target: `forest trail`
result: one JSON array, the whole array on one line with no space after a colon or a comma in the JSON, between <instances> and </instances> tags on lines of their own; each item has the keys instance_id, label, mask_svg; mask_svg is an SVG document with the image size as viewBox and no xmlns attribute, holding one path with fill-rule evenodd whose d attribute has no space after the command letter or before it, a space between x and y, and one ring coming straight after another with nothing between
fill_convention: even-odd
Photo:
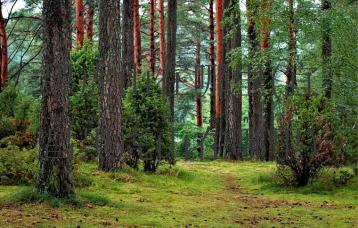
<instances>
[{"instance_id":1,"label":"forest trail","mask_svg":"<svg viewBox=\"0 0 358 228\"><path fill-rule=\"evenodd\" d=\"M141 171L136 171L128 169L118 173L103 173L98 171L96 164L83 164L79 170L87 178L91 178L92 184L86 187L77 188L77 197L71 201L33 195L31 188L18 186L0 186L0 223L0 227L8 226L13 227L140 227L146 226L157 227L306 227L353 227L357 224L357 218L353 217L357 202L356 198L347 198L353 193L346 190L336 194L345 194L346 199L342 201L337 200L337 195L328 195L308 194L278 191L271 188L258 179L263 179L262 175L270 173L274 165L269 163L247 162L234 163L221 161L213 162L180 162L174 167L163 167L155 174L146 174Z\"/></svg>"}]
</instances>

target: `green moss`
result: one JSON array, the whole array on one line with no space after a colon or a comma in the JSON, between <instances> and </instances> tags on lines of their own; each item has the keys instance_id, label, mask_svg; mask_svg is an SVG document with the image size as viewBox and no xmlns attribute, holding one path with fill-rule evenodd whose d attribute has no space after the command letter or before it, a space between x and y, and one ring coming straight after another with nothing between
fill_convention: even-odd
<instances>
[{"instance_id":1,"label":"green moss","mask_svg":"<svg viewBox=\"0 0 358 228\"><path fill-rule=\"evenodd\" d=\"M80 225L81 227L124 226L145 226L168 227L189 225L203 227L238 227L243 226L274 227L351 227L358 222L354 212L357 206L357 189L355 179L347 185L338 187L334 185L326 186L330 181L329 177L335 170L329 170L314 183L304 188L297 189L277 186L272 176L275 172L275 164L271 163L246 162L232 163L222 161L212 162L179 162L175 167L163 166L154 174L150 174L128 168L116 173L104 173L97 170L96 164L83 164L78 170L87 176L92 176L92 185L82 188L78 188L76 198L68 200L60 200L39 195L29 187L13 186L0 186L0 199L1 203L0 226L9 225L16 226L33 225L43 227L52 226L71 227ZM9 219L13 216L20 219Z\"/></svg>"}]
</instances>

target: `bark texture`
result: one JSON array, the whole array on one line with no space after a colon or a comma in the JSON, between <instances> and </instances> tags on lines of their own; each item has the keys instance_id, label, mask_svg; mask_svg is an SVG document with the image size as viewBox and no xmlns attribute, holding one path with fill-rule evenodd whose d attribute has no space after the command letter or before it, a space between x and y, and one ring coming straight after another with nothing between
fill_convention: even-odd
<instances>
[{"instance_id":1,"label":"bark texture","mask_svg":"<svg viewBox=\"0 0 358 228\"><path fill-rule=\"evenodd\" d=\"M196 68L195 73L195 80L196 100L196 105L197 117L196 115L197 121L197 126L199 129L197 141L197 147L199 159L203 157L203 148L201 145L202 139L202 135L201 131L203 123L202 108L202 90L201 92L202 84L202 79L201 58L201 44L199 39L196 43L196 53L195 64Z\"/></svg>"},{"instance_id":2,"label":"bark texture","mask_svg":"<svg viewBox=\"0 0 358 228\"><path fill-rule=\"evenodd\" d=\"M123 28L122 39L123 46L122 51L122 59L123 63L122 66L124 81L124 85L126 89L130 84L132 77L134 73L134 43L133 39L134 37L134 33L133 6L134 1L132 0L127 0L123 2L123 17L126 20L122 20L122 30Z\"/></svg>"},{"instance_id":3,"label":"bark texture","mask_svg":"<svg viewBox=\"0 0 358 228\"><path fill-rule=\"evenodd\" d=\"M134 61L136 69L136 76L140 76L141 74L141 40L140 25L139 6L139 0L133 0L134 2L133 1L134 26Z\"/></svg>"},{"instance_id":4,"label":"bark texture","mask_svg":"<svg viewBox=\"0 0 358 228\"><path fill-rule=\"evenodd\" d=\"M42 98L39 142L40 146L40 164L38 184L38 190L41 192L48 192L60 197L69 197L74 191L74 185L71 177L73 152L70 146L69 105L69 89L70 67L69 59L70 55L71 25L71 4L70 0L43 0L43 58Z\"/></svg>"},{"instance_id":5,"label":"bark texture","mask_svg":"<svg viewBox=\"0 0 358 228\"><path fill-rule=\"evenodd\" d=\"M76 44L80 47L82 47L84 42L84 12L85 12L84 8L84 4L83 0L76 0Z\"/></svg>"},{"instance_id":6,"label":"bark texture","mask_svg":"<svg viewBox=\"0 0 358 228\"><path fill-rule=\"evenodd\" d=\"M289 21L288 24L288 49L289 55L287 71L286 76L287 76L286 87L286 97L293 95L295 89L296 83L297 61L296 62L297 50L296 46L297 44L296 37L296 33L294 5L294 0L288 0Z\"/></svg>"},{"instance_id":7,"label":"bark texture","mask_svg":"<svg viewBox=\"0 0 358 228\"><path fill-rule=\"evenodd\" d=\"M100 29L99 41L100 57L99 70L101 85L101 104L100 127L100 140L99 163L99 168L104 171L112 171L119 170L122 165L123 154L124 148L122 132L122 93L124 81L124 78L120 68L121 63L120 52L121 43L120 40L120 0L100 0L100 13L99 17L100 23L99 29Z\"/></svg>"},{"instance_id":8,"label":"bark texture","mask_svg":"<svg viewBox=\"0 0 358 228\"><path fill-rule=\"evenodd\" d=\"M155 47L155 7L155 0L150 0L150 69L153 76L155 73L156 52Z\"/></svg>"},{"instance_id":9,"label":"bark texture","mask_svg":"<svg viewBox=\"0 0 358 228\"><path fill-rule=\"evenodd\" d=\"M274 84L274 80L272 72L270 52L271 15L272 5L272 0L263 0L261 3L261 45L262 69L262 75L264 82L264 94L263 98L264 106L264 113L263 111L264 119L264 147L265 154L264 159L267 161L273 160L274 154L274 144L275 140L274 135L274 115L273 104Z\"/></svg>"},{"instance_id":10,"label":"bark texture","mask_svg":"<svg viewBox=\"0 0 358 228\"><path fill-rule=\"evenodd\" d=\"M172 0L168 2L168 12L167 35L167 42L166 51L167 49L166 58L166 71L165 69L166 74L163 80L165 80L164 85L165 83L164 91L164 95L166 95L168 99L169 107L170 111L170 115L169 119L172 127L172 134L171 147L170 151L172 156L174 153L174 130L173 126L174 122L174 95L175 79L176 45L177 18L177 0Z\"/></svg>"},{"instance_id":11,"label":"bark texture","mask_svg":"<svg viewBox=\"0 0 358 228\"><path fill-rule=\"evenodd\" d=\"M94 21L94 11L95 7L94 2L96 0L88 0L87 14L86 23L86 38L92 42L93 41L93 37Z\"/></svg>"},{"instance_id":12,"label":"bark texture","mask_svg":"<svg viewBox=\"0 0 358 228\"><path fill-rule=\"evenodd\" d=\"M242 69L241 56L236 56L234 65L232 69L230 69L229 73L228 108L227 123L228 133L227 148L230 159L234 160L238 160L242 158L242 151L241 147L242 135L241 125L242 115ZM241 48L241 44L242 40L241 30L240 9L238 0L230 0L229 13L231 17L235 32L234 31L233 36L231 39L231 49Z\"/></svg>"},{"instance_id":13,"label":"bark texture","mask_svg":"<svg viewBox=\"0 0 358 228\"><path fill-rule=\"evenodd\" d=\"M216 81L215 72L215 32L214 11L214 0L209 0L209 38L210 42L209 47L209 57L210 65L209 69L210 81L210 125L212 129L215 128L215 118L216 120L215 113L215 79Z\"/></svg>"},{"instance_id":14,"label":"bark texture","mask_svg":"<svg viewBox=\"0 0 358 228\"><path fill-rule=\"evenodd\" d=\"M258 14L258 8L255 0L246 0L247 16L248 32L247 30L249 41L249 54L250 62L248 66L249 108L249 153L253 159L262 159L264 155L263 126L262 104L261 99L262 80L260 74L258 70L258 57L260 48L260 44L257 37L257 31L255 18L257 18Z\"/></svg>"},{"instance_id":15,"label":"bark texture","mask_svg":"<svg viewBox=\"0 0 358 228\"><path fill-rule=\"evenodd\" d=\"M216 65L217 65L216 70L216 79L215 86L216 84L215 97L215 123L216 127L215 140L215 152L214 156L215 158L220 154L222 143L221 138L222 140L222 112L221 107L222 109L222 92L223 90L222 85L223 81L224 55L224 44L222 22L223 21L224 5L223 0L216 0L216 34L217 38Z\"/></svg>"},{"instance_id":16,"label":"bark texture","mask_svg":"<svg viewBox=\"0 0 358 228\"><path fill-rule=\"evenodd\" d=\"M322 0L321 7L323 16L322 23L322 61L323 85L324 93L325 97L329 99L332 97L333 79L333 73L331 64L332 64L331 60L332 52L332 47L331 28L331 24L328 13L330 12L331 6L331 0Z\"/></svg>"},{"instance_id":17,"label":"bark texture","mask_svg":"<svg viewBox=\"0 0 358 228\"><path fill-rule=\"evenodd\" d=\"M1 52L0 61L0 91L4 88L8 79L8 47L7 42L6 25L5 20L2 13L2 4L0 1L0 38L1 44L0 48Z\"/></svg>"},{"instance_id":18,"label":"bark texture","mask_svg":"<svg viewBox=\"0 0 358 228\"><path fill-rule=\"evenodd\" d=\"M159 0L159 33L160 51L160 65L162 77L166 76L165 75L166 61L166 57L165 36L165 19L164 4L164 0Z\"/></svg>"}]
</instances>

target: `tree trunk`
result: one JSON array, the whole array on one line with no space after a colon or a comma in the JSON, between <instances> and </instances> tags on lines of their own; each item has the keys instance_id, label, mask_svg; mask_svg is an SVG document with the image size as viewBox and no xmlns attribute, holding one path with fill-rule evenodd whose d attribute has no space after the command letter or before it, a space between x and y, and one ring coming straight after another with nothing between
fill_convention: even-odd
<instances>
[{"instance_id":1,"label":"tree trunk","mask_svg":"<svg viewBox=\"0 0 358 228\"><path fill-rule=\"evenodd\" d=\"M297 69L296 58L297 53L296 44L296 36L295 19L294 4L293 0L288 0L289 19L288 28L288 47L289 55L287 72L286 91L286 98L294 94L294 92L296 84L296 73Z\"/></svg>"},{"instance_id":2,"label":"tree trunk","mask_svg":"<svg viewBox=\"0 0 358 228\"><path fill-rule=\"evenodd\" d=\"M5 20L3 17L2 10L2 3L0 3L0 31L1 51L0 70L0 91L4 88L8 79L8 51L7 38Z\"/></svg>"},{"instance_id":3,"label":"tree trunk","mask_svg":"<svg viewBox=\"0 0 358 228\"><path fill-rule=\"evenodd\" d=\"M216 63L217 67L216 68L216 76L215 107L215 118L216 116L215 122L216 126L215 143L215 158L220 154L222 134L221 122L222 116L222 109L221 111L222 103L222 89L223 73L224 53L223 30L222 26L223 16L224 9L223 0L216 0L216 30L217 42Z\"/></svg>"},{"instance_id":4,"label":"tree trunk","mask_svg":"<svg viewBox=\"0 0 358 228\"><path fill-rule=\"evenodd\" d=\"M133 6L133 0L127 0L123 2L123 17L126 20L122 20L122 30L123 28L122 39L123 46L122 53L122 59L123 63L122 66L124 81L124 87L126 88L130 85L132 77L134 73L134 44L133 39L134 33Z\"/></svg>"},{"instance_id":5,"label":"tree trunk","mask_svg":"<svg viewBox=\"0 0 358 228\"><path fill-rule=\"evenodd\" d=\"M196 46L196 51L195 68L196 66L195 75L195 80L196 98L197 118L197 126L199 130L198 134L197 143L197 149L199 158L203 157L203 149L201 145L202 137L203 136L201 131L202 129L203 122L202 113L202 96L201 91L202 83L201 78L202 74L201 69L201 47L200 40L198 40Z\"/></svg>"},{"instance_id":6,"label":"tree trunk","mask_svg":"<svg viewBox=\"0 0 358 228\"><path fill-rule=\"evenodd\" d=\"M39 192L48 192L60 197L67 197L74 193L74 185L71 177L73 152L70 143L69 103L70 53L71 25L71 4L70 0L60 0L56 1L50 0L43 0L43 67L42 90L42 99L39 142L40 146L40 165L38 187Z\"/></svg>"},{"instance_id":7,"label":"tree trunk","mask_svg":"<svg viewBox=\"0 0 358 228\"><path fill-rule=\"evenodd\" d=\"M229 157L233 160L238 160L242 158L242 151L241 147L242 135L241 125L242 113L242 66L241 55L239 60L235 59L236 64L230 71L229 85L228 108L227 124L228 132L228 141L227 139ZM231 0L230 5L230 13L232 17L232 25L236 26L235 31L231 40L231 49L241 48L241 43L242 39L241 32L240 8L237 0Z\"/></svg>"},{"instance_id":8,"label":"tree trunk","mask_svg":"<svg viewBox=\"0 0 358 228\"><path fill-rule=\"evenodd\" d=\"M155 0L150 0L150 69L153 76L155 75L155 61L156 57L155 50L155 29L154 31L155 25L155 5Z\"/></svg>"},{"instance_id":9,"label":"tree trunk","mask_svg":"<svg viewBox=\"0 0 358 228\"><path fill-rule=\"evenodd\" d=\"M331 25L328 13L330 12L331 6L331 0L322 0L322 4L321 7L323 16L322 25L323 34L322 35L322 62L323 62L322 66L324 94L326 98L330 99L332 96L333 78L332 65L331 67L332 62L331 61L332 51L331 30Z\"/></svg>"},{"instance_id":10,"label":"tree trunk","mask_svg":"<svg viewBox=\"0 0 358 228\"><path fill-rule=\"evenodd\" d=\"M93 41L93 37L94 19L94 0L88 0L87 18L86 25L86 38L90 41L92 42Z\"/></svg>"},{"instance_id":11,"label":"tree trunk","mask_svg":"<svg viewBox=\"0 0 358 228\"><path fill-rule=\"evenodd\" d=\"M255 4L254 0L246 0L248 27L249 49L249 54L250 62L248 66L249 102L249 151L252 158L257 159L262 159L264 155L263 128L263 122L262 107L261 96L262 80L259 73L258 68L257 58L259 54L260 46L257 37L256 25L255 18L257 18L258 13L257 4Z\"/></svg>"},{"instance_id":12,"label":"tree trunk","mask_svg":"<svg viewBox=\"0 0 358 228\"><path fill-rule=\"evenodd\" d=\"M209 66L210 74L210 125L213 130L215 127L215 118L216 120L215 113L215 62L215 35L214 14L214 10L213 8L214 0L210 0L209 3L209 38L210 42L209 47L209 54L210 68Z\"/></svg>"},{"instance_id":13,"label":"tree trunk","mask_svg":"<svg viewBox=\"0 0 358 228\"><path fill-rule=\"evenodd\" d=\"M124 148L122 132L122 93L124 82L124 78L120 68L121 59L120 56L120 49L121 45L120 40L120 0L100 0L100 14L99 18L100 24L99 46L100 54L99 70L101 86L101 104L100 127L100 140L99 163L99 168L104 171L113 171L118 170L121 168L123 161L123 154Z\"/></svg>"},{"instance_id":14,"label":"tree trunk","mask_svg":"<svg viewBox=\"0 0 358 228\"><path fill-rule=\"evenodd\" d=\"M141 40L140 25L139 6L139 0L133 0L134 18L134 61L136 68L136 76L140 76L141 74Z\"/></svg>"},{"instance_id":15,"label":"tree trunk","mask_svg":"<svg viewBox=\"0 0 358 228\"><path fill-rule=\"evenodd\" d=\"M286 73L287 78L286 85L285 102L289 97L294 95L296 84L296 77L297 67L296 60L297 56L296 41L296 25L294 7L294 0L288 0L288 10L289 14L288 29L288 52L289 52L287 72ZM280 163L288 155L289 151L292 151L292 112L285 107L283 115L281 119L280 134L280 144L279 142L280 147L278 151L279 153L277 159Z\"/></svg>"},{"instance_id":16,"label":"tree trunk","mask_svg":"<svg viewBox=\"0 0 358 228\"><path fill-rule=\"evenodd\" d=\"M84 46L83 45L84 39L84 5L83 0L76 0L76 44L80 47Z\"/></svg>"},{"instance_id":17,"label":"tree trunk","mask_svg":"<svg viewBox=\"0 0 358 228\"><path fill-rule=\"evenodd\" d=\"M165 75L166 61L166 57L165 38L165 19L164 4L164 0L159 0L159 33L160 51L160 65L162 77L166 76ZM163 87L165 86L164 84ZM164 83L164 80L163 81Z\"/></svg>"},{"instance_id":18,"label":"tree trunk","mask_svg":"<svg viewBox=\"0 0 358 228\"><path fill-rule=\"evenodd\" d=\"M167 44L166 51L167 49L166 58L166 71L165 69L166 74L164 78L165 82L164 94L167 96L169 105L170 113L169 121L170 121L172 129L171 144L170 153L174 162L174 126L173 128L174 120L174 94L175 78L176 44L177 19L177 0L172 0L168 2L168 15L167 40Z\"/></svg>"},{"instance_id":19,"label":"tree trunk","mask_svg":"<svg viewBox=\"0 0 358 228\"><path fill-rule=\"evenodd\" d=\"M261 54L263 61L262 71L264 82L264 119L264 130L265 160L268 161L273 160L274 154L274 119L273 102L274 84L274 80L272 72L270 52L270 34L271 20L272 0L263 0L261 3Z\"/></svg>"}]
</instances>

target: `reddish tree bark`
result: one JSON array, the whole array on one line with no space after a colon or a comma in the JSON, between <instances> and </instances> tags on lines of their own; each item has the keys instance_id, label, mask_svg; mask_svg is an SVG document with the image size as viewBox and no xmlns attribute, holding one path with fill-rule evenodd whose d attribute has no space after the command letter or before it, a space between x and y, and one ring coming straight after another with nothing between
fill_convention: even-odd
<instances>
[{"instance_id":1,"label":"reddish tree bark","mask_svg":"<svg viewBox=\"0 0 358 228\"><path fill-rule=\"evenodd\" d=\"M201 46L200 41L197 41L196 50L196 70L195 81L196 95L197 113L197 125L198 127L202 127L203 122L202 115L202 105L201 86L202 85L201 78Z\"/></svg>"},{"instance_id":2,"label":"reddish tree bark","mask_svg":"<svg viewBox=\"0 0 358 228\"><path fill-rule=\"evenodd\" d=\"M139 6L139 0L134 0L133 11L134 9L134 61L136 68L136 75L139 76L140 76L141 72L141 42L140 25Z\"/></svg>"},{"instance_id":3,"label":"reddish tree bark","mask_svg":"<svg viewBox=\"0 0 358 228\"><path fill-rule=\"evenodd\" d=\"M5 19L3 18L2 9L2 3L0 3L0 30L1 50L1 56L0 75L0 90L5 87L5 85L8 79L8 54L7 37L5 23Z\"/></svg>"},{"instance_id":4,"label":"reddish tree bark","mask_svg":"<svg viewBox=\"0 0 358 228\"><path fill-rule=\"evenodd\" d=\"M164 0L159 0L159 33L160 51L160 65L162 77L164 77L165 73L166 61L166 56L165 37L165 19L164 4ZM164 80L163 81L164 83Z\"/></svg>"},{"instance_id":5,"label":"reddish tree bark","mask_svg":"<svg viewBox=\"0 0 358 228\"><path fill-rule=\"evenodd\" d=\"M214 158L219 154L220 150L221 127L221 121L222 114L221 110L222 104L222 96L221 98L222 90L222 86L223 62L224 54L223 49L224 49L222 21L223 19L223 0L216 0L216 31L217 41L216 64L217 65L216 72L216 76L215 105L215 116L216 128L215 147L215 151Z\"/></svg>"},{"instance_id":6,"label":"reddish tree bark","mask_svg":"<svg viewBox=\"0 0 358 228\"><path fill-rule=\"evenodd\" d=\"M214 45L215 39L215 29L214 14L213 3L214 5L214 0L210 0L209 3L209 37L210 43L209 48L210 74L210 124L211 128L215 128L215 76L215 43Z\"/></svg>"},{"instance_id":7,"label":"reddish tree bark","mask_svg":"<svg viewBox=\"0 0 358 228\"><path fill-rule=\"evenodd\" d=\"M83 46L84 38L84 5L83 0L76 0L76 44L80 46L81 47Z\"/></svg>"},{"instance_id":8,"label":"reddish tree bark","mask_svg":"<svg viewBox=\"0 0 358 228\"><path fill-rule=\"evenodd\" d=\"M150 0L150 67L153 77L155 73L155 52L155 38L154 33L155 33L154 29L155 25L155 0Z\"/></svg>"},{"instance_id":9,"label":"reddish tree bark","mask_svg":"<svg viewBox=\"0 0 358 228\"><path fill-rule=\"evenodd\" d=\"M220 104L221 100L220 93L219 89L222 82L222 71L221 71L223 63L223 30L222 26L223 14L223 0L217 0L216 3L216 26L217 44L216 63L217 67L216 74L216 88L217 86L216 93L215 107L216 113L216 119L219 119L221 116Z\"/></svg>"},{"instance_id":10,"label":"reddish tree bark","mask_svg":"<svg viewBox=\"0 0 358 228\"><path fill-rule=\"evenodd\" d=\"M93 36L94 18L94 0L89 0L88 2L86 26L86 38L91 41L93 41Z\"/></svg>"}]
</instances>

